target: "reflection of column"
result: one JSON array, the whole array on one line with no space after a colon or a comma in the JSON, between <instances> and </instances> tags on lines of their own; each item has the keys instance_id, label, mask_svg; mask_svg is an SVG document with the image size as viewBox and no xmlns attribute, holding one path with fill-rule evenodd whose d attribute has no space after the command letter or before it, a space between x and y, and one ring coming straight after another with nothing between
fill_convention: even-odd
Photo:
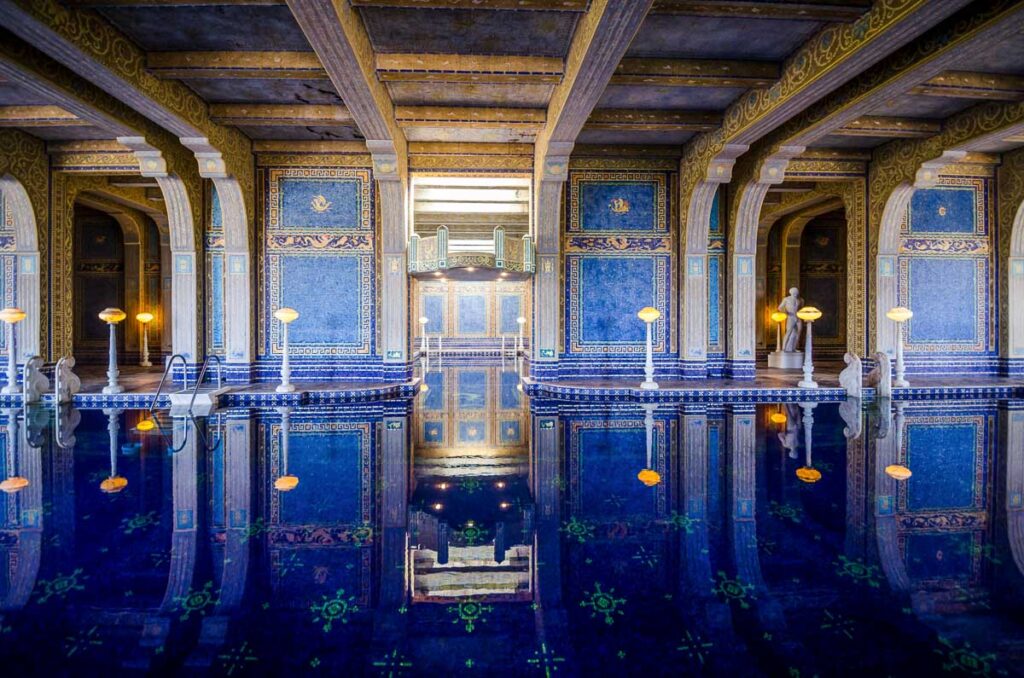
<instances>
[{"instance_id":1,"label":"reflection of column","mask_svg":"<svg viewBox=\"0 0 1024 678\"><path fill-rule=\"evenodd\" d=\"M0 613L17 610L23 607L28 601L36 582L41 559L42 537L42 498L43 488L42 455L40 448L32 447L28 441L28 425L19 433L17 424L18 410L7 410L9 432L13 432L13 437L9 437L6 453L13 463L18 475L28 481L28 485L16 493L7 495L8 506L13 505L13 510L0 517L0 526L15 540L0 549L0 565L7 576L0 578ZM12 521L5 520L8 516L13 517Z\"/></svg>"},{"instance_id":2,"label":"reflection of column","mask_svg":"<svg viewBox=\"0 0 1024 678\"><path fill-rule=\"evenodd\" d=\"M52 548L55 552L51 555L58 560L65 560L73 554L75 542L75 491L74 474L75 456L74 452L76 439L74 432L81 419L81 413L71 405L60 405L55 410L53 443L49 467L50 485L49 496L53 506L49 529L52 535L47 541L48 559Z\"/></svg>"},{"instance_id":3,"label":"reflection of column","mask_svg":"<svg viewBox=\"0 0 1024 678\"><path fill-rule=\"evenodd\" d=\"M252 461L255 440L250 410L233 410L224 432L220 448L213 451L214 455L223 455L223 464L212 463L213 484L223 489L223 504L212 508L216 521L225 533L224 546L213 545L214 559L220 559L224 566L213 570L220 573L218 602L211 616L203 618L198 645L185 663L190 667L210 667L216 658L220 647L226 642L229 629L230 616L242 602L246 588L250 555L249 527L252 519L251 502L254 469Z\"/></svg>"},{"instance_id":4,"label":"reflection of column","mask_svg":"<svg viewBox=\"0 0 1024 678\"><path fill-rule=\"evenodd\" d=\"M844 553L849 557L864 558L866 553L865 531L866 523L867 485L866 470L867 466L866 443L866 436L861 435L855 438L847 439L846 450L846 524Z\"/></svg>"},{"instance_id":5,"label":"reflection of column","mask_svg":"<svg viewBox=\"0 0 1024 678\"><path fill-rule=\"evenodd\" d=\"M177 418L172 423L172 435L173 449L180 450L171 456L172 472L172 526L168 580L162 601L158 608L144 620L139 648L123 661L124 667L147 669L157 647L164 645L169 635L181 601L188 593L192 584L196 561L197 536L196 517L199 504L198 467L198 442L201 432L196 429L191 418Z\"/></svg>"},{"instance_id":6,"label":"reflection of column","mask_svg":"<svg viewBox=\"0 0 1024 678\"><path fill-rule=\"evenodd\" d=\"M1000 409L1000 432L1001 440L999 448L1007 453L1007 485L1006 500L1008 540L1013 559L1019 571L1024 575L1024 400L1007 401Z\"/></svg>"},{"instance_id":7,"label":"reflection of column","mask_svg":"<svg viewBox=\"0 0 1024 678\"><path fill-rule=\"evenodd\" d=\"M886 474L885 467L899 463L903 437L904 403L897 403L895 420L891 428L884 424L891 415L889 399L879 400L879 411L877 415L882 421L878 428L884 435L875 440L875 452L871 457L874 461L874 515L876 544L881 567L893 591L906 591L909 587L909 581L899 549L897 538L896 505L897 481Z\"/></svg>"},{"instance_id":8,"label":"reflection of column","mask_svg":"<svg viewBox=\"0 0 1024 678\"><path fill-rule=\"evenodd\" d=\"M534 462L532 482L536 508L536 533L533 559L536 583L534 620L538 647L542 644L563 656L571 663L570 644L566 635L567 617L562 600L560 520L561 492L560 488L561 428L558 415L543 415L534 413L531 417L532 425L531 443Z\"/></svg>"}]
</instances>

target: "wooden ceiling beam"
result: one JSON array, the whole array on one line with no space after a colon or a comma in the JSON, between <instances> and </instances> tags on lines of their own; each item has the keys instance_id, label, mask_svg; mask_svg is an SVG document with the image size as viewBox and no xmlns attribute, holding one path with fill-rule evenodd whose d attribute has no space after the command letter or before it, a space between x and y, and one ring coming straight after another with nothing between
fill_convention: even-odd
<instances>
[{"instance_id":1,"label":"wooden ceiling beam","mask_svg":"<svg viewBox=\"0 0 1024 678\"><path fill-rule=\"evenodd\" d=\"M738 87L742 88L769 87L779 78L780 69L778 64L768 62L716 60L647 58L623 58L609 82L614 85L646 85L662 87Z\"/></svg>"},{"instance_id":2,"label":"wooden ceiling beam","mask_svg":"<svg viewBox=\"0 0 1024 678\"><path fill-rule=\"evenodd\" d=\"M941 131L941 123L935 120L881 116L865 116L855 120L832 133L834 136L847 137L904 138L925 138L933 136Z\"/></svg>"},{"instance_id":3,"label":"wooden ceiling beam","mask_svg":"<svg viewBox=\"0 0 1024 678\"><path fill-rule=\"evenodd\" d=\"M799 20L834 23L855 21L870 9L872 4L870 0L823 0L803 2L781 2L722 0L655 0L651 14L677 14L695 16L720 17L747 19L766 19Z\"/></svg>"},{"instance_id":4,"label":"wooden ceiling beam","mask_svg":"<svg viewBox=\"0 0 1024 678\"><path fill-rule=\"evenodd\" d=\"M593 112L583 128L587 130L659 131L679 131L698 132L716 130L721 122L721 115L716 112L631 109L598 109Z\"/></svg>"},{"instance_id":5,"label":"wooden ceiling beam","mask_svg":"<svg viewBox=\"0 0 1024 678\"><path fill-rule=\"evenodd\" d=\"M326 80L328 75L314 52L249 52L229 51L225 52L151 52L147 54L147 70L160 78L171 79L226 79L247 78L270 79L303 79Z\"/></svg>"},{"instance_id":6,"label":"wooden ceiling beam","mask_svg":"<svg viewBox=\"0 0 1024 678\"><path fill-rule=\"evenodd\" d=\"M499 128L536 130L544 127L546 112L542 109L417 106L396 106L395 111L396 121L400 127L439 127Z\"/></svg>"},{"instance_id":7,"label":"wooden ceiling beam","mask_svg":"<svg viewBox=\"0 0 1024 678\"><path fill-rule=\"evenodd\" d=\"M67 4L82 7L94 8L111 7L155 7L168 6L201 7L244 6L275 6L284 5L286 0L67 0Z\"/></svg>"},{"instance_id":8,"label":"wooden ceiling beam","mask_svg":"<svg viewBox=\"0 0 1024 678\"><path fill-rule=\"evenodd\" d=\"M15 127L20 128L88 126L93 124L55 105L10 105L8 106L0 106L0 127Z\"/></svg>"},{"instance_id":9,"label":"wooden ceiling beam","mask_svg":"<svg viewBox=\"0 0 1024 678\"><path fill-rule=\"evenodd\" d=\"M377 54L375 60L379 80L387 82L449 82L509 84L546 83L556 84L561 81L564 72L563 59L552 57L439 54Z\"/></svg>"},{"instance_id":10,"label":"wooden ceiling beam","mask_svg":"<svg viewBox=\"0 0 1024 678\"><path fill-rule=\"evenodd\" d=\"M585 12L591 0L350 0L353 7L436 9L514 10Z\"/></svg>"},{"instance_id":11,"label":"wooden ceiling beam","mask_svg":"<svg viewBox=\"0 0 1024 678\"><path fill-rule=\"evenodd\" d=\"M219 124L253 126L269 126L354 125L354 119L345 106L335 105L252 104L210 104L210 117Z\"/></svg>"},{"instance_id":12,"label":"wooden ceiling beam","mask_svg":"<svg viewBox=\"0 0 1024 678\"><path fill-rule=\"evenodd\" d=\"M932 78L911 90L912 94L953 98L1000 101L1015 101L1024 100L1024 77L1011 75L958 71L948 71Z\"/></svg>"}]
</instances>

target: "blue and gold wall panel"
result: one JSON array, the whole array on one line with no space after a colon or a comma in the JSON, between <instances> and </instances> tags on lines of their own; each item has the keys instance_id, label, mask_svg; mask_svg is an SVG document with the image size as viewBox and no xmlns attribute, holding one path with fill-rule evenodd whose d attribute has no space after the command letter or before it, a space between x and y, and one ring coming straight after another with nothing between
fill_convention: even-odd
<instances>
[{"instance_id":1,"label":"blue and gold wall panel","mask_svg":"<svg viewBox=\"0 0 1024 678\"><path fill-rule=\"evenodd\" d=\"M669 199L675 184L675 173L665 172L618 170L617 171L570 170L563 248L565 292L563 325L564 343L558 372L564 375L631 375L641 370L645 348L645 326L635 315L643 306L655 306L663 315L654 325L653 348L661 369L676 370L675 307L674 303L675 258L672 230L674 208Z\"/></svg>"},{"instance_id":2,"label":"blue and gold wall panel","mask_svg":"<svg viewBox=\"0 0 1024 678\"><path fill-rule=\"evenodd\" d=\"M937 187L915 191L902 230L898 263L899 303L914 310L914 317L907 323L906 348L908 371L932 371L960 367L993 372L997 370L998 340L995 313L997 307L996 262L998 237L993 205L991 179L986 176L942 177Z\"/></svg>"},{"instance_id":3,"label":"blue and gold wall panel","mask_svg":"<svg viewBox=\"0 0 1024 678\"><path fill-rule=\"evenodd\" d=\"M724 368L725 346L725 315L723 303L725 296L725 277L726 236L722 214L722 204L721 197L723 190L720 185L713 199L710 221L707 259L708 311L708 322L707 355L709 376L721 376Z\"/></svg>"},{"instance_id":4,"label":"blue and gold wall panel","mask_svg":"<svg viewBox=\"0 0 1024 678\"><path fill-rule=\"evenodd\" d=\"M502 335L506 337L506 348L510 351L520 330L516 320L520 315L528 320L524 326L524 342L528 341L530 334L530 310L531 286L528 281L488 281L482 282L417 280L413 287L413 307L417 315L414 319L415 343L414 349L418 349L423 330L417 321L421 316L428 319L425 331L431 342L431 351L436 347L437 336L442 336L445 350L460 350L470 352L477 350L492 350L500 348Z\"/></svg>"},{"instance_id":5,"label":"blue and gold wall panel","mask_svg":"<svg viewBox=\"0 0 1024 678\"><path fill-rule=\"evenodd\" d=\"M224 320L225 272L224 266L225 244L221 206L216 189L212 182L208 182L209 190L208 204L210 205L208 226L205 235L206 259L206 307L207 311L206 326L206 340L207 352L223 356L225 349Z\"/></svg>"},{"instance_id":6,"label":"blue and gold wall panel","mask_svg":"<svg viewBox=\"0 0 1024 678\"><path fill-rule=\"evenodd\" d=\"M301 316L288 329L293 368L298 378L332 377L380 379L382 375L376 340L377 280L376 228L373 184L370 168L295 167L263 169L266 194L260 290L261 303L259 351L270 372L282 353L281 325L273 317L273 311L284 306L295 308Z\"/></svg>"},{"instance_id":7,"label":"blue and gold wall panel","mask_svg":"<svg viewBox=\"0 0 1024 678\"><path fill-rule=\"evenodd\" d=\"M518 388L521 380L510 362L510 369L487 366L471 366L444 368L427 372L423 378L429 389L420 396L414 415L416 448L426 451L496 452L521 450L528 442L528 421L523 394Z\"/></svg>"},{"instance_id":8,"label":"blue and gold wall panel","mask_svg":"<svg viewBox=\"0 0 1024 678\"><path fill-rule=\"evenodd\" d=\"M996 413L994 407L917 405L907 407L901 462L914 472L908 482L899 484L896 500L898 519L898 541L908 575L916 584L926 585L976 582L982 574L982 557L991 547L992 450L996 434Z\"/></svg>"},{"instance_id":9,"label":"blue and gold wall panel","mask_svg":"<svg viewBox=\"0 0 1024 678\"><path fill-rule=\"evenodd\" d=\"M4 307L17 307L16 282L16 245L13 215L0 193L0 279L3 283L2 300ZM4 330L0 343L0 354L6 355L8 350L7 341L7 334Z\"/></svg>"}]
</instances>

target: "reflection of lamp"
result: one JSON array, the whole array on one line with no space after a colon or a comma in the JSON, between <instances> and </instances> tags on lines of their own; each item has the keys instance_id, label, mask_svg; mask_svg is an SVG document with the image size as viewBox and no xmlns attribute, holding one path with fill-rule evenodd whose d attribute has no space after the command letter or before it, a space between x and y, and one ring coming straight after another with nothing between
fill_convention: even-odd
<instances>
[{"instance_id":1,"label":"reflection of lamp","mask_svg":"<svg viewBox=\"0 0 1024 678\"><path fill-rule=\"evenodd\" d=\"M893 386L900 387L908 387L909 385L905 378L905 371L903 349L903 327L906 321L912 318L913 313L909 308L903 307L895 307L886 312L886 317L897 323L897 341L895 377L893 382Z\"/></svg>"},{"instance_id":2,"label":"reflection of lamp","mask_svg":"<svg viewBox=\"0 0 1024 678\"><path fill-rule=\"evenodd\" d=\"M6 452L7 460L7 478L0 483L0 491L9 494L17 493L30 485L29 479L17 475L16 458L19 449L18 440L18 411L10 408L7 412L8 419Z\"/></svg>"},{"instance_id":3,"label":"reflection of lamp","mask_svg":"<svg viewBox=\"0 0 1024 678\"><path fill-rule=\"evenodd\" d=\"M661 314L659 310L653 307L648 306L640 310L637 315L645 323L646 333L645 381L641 383L641 388L646 389L657 389L658 385L654 380L654 372L652 342L652 324L660 318Z\"/></svg>"},{"instance_id":4,"label":"reflection of lamp","mask_svg":"<svg viewBox=\"0 0 1024 678\"><path fill-rule=\"evenodd\" d=\"M813 414L813 410L817 405L813 403L802 403L803 417L805 444L805 465L797 469L796 474L797 478L803 482L810 484L818 482L822 476L821 472L813 467L812 458Z\"/></svg>"},{"instance_id":5,"label":"reflection of lamp","mask_svg":"<svg viewBox=\"0 0 1024 678\"><path fill-rule=\"evenodd\" d=\"M147 367L153 366L149 359L148 336L148 324L153 321L155 316L149 312L141 312L136 315L136 320L142 324L142 354L140 366Z\"/></svg>"},{"instance_id":6,"label":"reflection of lamp","mask_svg":"<svg viewBox=\"0 0 1024 678\"><path fill-rule=\"evenodd\" d=\"M661 477L659 473L653 469L653 435L654 423L653 412L656 406L652 404L642 405L645 412L645 420L646 466L637 475L638 480L646 486L651 487L655 486L661 482Z\"/></svg>"},{"instance_id":7,"label":"reflection of lamp","mask_svg":"<svg viewBox=\"0 0 1024 678\"><path fill-rule=\"evenodd\" d=\"M518 316L516 320L518 327L518 339L517 354L525 349L523 333L524 333L524 327L526 322L526 318L522 316Z\"/></svg>"},{"instance_id":8,"label":"reflection of lamp","mask_svg":"<svg viewBox=\"0 0 1024 678\"><path fill-rule=\"evenodd\" d=\"M812 323L822 317L822 313L819 309L809 306L805 306L797 311L797 317L807 324L804 361L803 368L804 378L798 384L799 387L806 388L817 388L818 384L812 379L813 370L812 347Z\"/></svg>"},{"instance_id":9,"label":"reflection of lamp","mask_svg":"<svg viewBox=\"0 0 1024 678\"><path fill-rule=\"evenodd\" d=\"M274 488L280 492L287 492L295 489L299 483L298 477L294 475L289 475L288 468L290 429L290 416L291 408L287 407L282 407L277 409L281 416L281 435L282 475L274 481Z\"/></svg>"},{"instance_id":10,"label":"reflection of lamp","mask_svg":"<svg viewBox=\"0 0 1024 678\"><path fill-rule=\"evenodd\" d=\"M100 490L107 494L115 494L121 492L128 485L128 480L122 476L118 475L117 468L117 459L119 424L119 417L122 411L115 409L105 409L104 413L108 416L108 432L110 444L110 476L100 483ZM124 315L122 311L122 320Z\"/></svg>"},{"instance_id":11,"label":"reflection of lamp","mask_svg":"<svg viewBox=\"0 0 1024 678\"><path fill-rule=\"evenodd\" d=\"M107 369L108 385L101 390L105 394L115 394L123 392L124 388L118 384L119 371L117 367L116 324L126 319L126 313L118 308L108 307L98 314L99 318L109 324L108 371Z\"/></svg>"},{"instance_id":12,"label":"reflection of lamp","mask_svg":"<svg viewBox=\"0 0 1024 678\"><path fill-rule=\"evenodd\" d=\"M898 401L895 405L895 419L894 423L895 433L895 447L897 455L902 455L903 445L904 424L905 418L904 411L905 403ZM912 474L910 469L904 465L897 464L887 465L884 470L886 474L898 481L907 480Z\"/></svg>"},{"instance_id":13,"label":"reflection of lamp","mask_svg":"<svg viewBox=\"0 0 1024 678\"><path fill-rule=\"evenodd\" d=\"M897 464L893 464L885 467L884 471L889 476L898 481L908 480L912 475L911 470L905 466Z\"/></svg>"},{"instance_id":14,"label":"reflection of lamp","mask_svg":"<svg viewBox=\"0 0 1024 678\"><path fill-rule=\"evenodd\" d=\"M770 314L770 320L776 323L777 329L777 340L776 353L781 353L782 349L781 338L781 330L782 324L788 320L788 314L781 311L776 311Z\"/></svg>"},{"instance_id":15,"label":"reflection of lamp","mask_svg":"<svg viewBox=\"0 0 1024 678\"><path fill-rule=\"evenodd\" d=\"M426 326L430 320L426 317L422 315L418 320L421 327L421 354L426 357L428 353L428 346L426 334Z\"/></svg>"},{"instance_id":16,"label":"reflection of lamp","mask_svg":"<svg viewBox=\"0 0 1024 678\"><path fill-rule=\"evenodd\" d=\"M0 392L7 394L12 394L20 392L17 385L17 363L15 329L15 325L26 317L26 313L22 310L17 308L10 307L0 310L0 319L7 324L8 330L8 350L7 383Z\"/></svg>"},{"instance_id":17,"label":"reflection of lamp","mask_svg":"<svg viewBox=\"0 0 1024 678\"><path fill-rule=\"evenodd\" d=\"M139 421L135 426L135 430L140 433L148 433L156 428L156 423L154 419L150 418L146 418Z\"/></svg>"},{"instance_id":18,"label":"reflection of lamp","mask_svg":"<svg viewBox=\"0 0 1024 678\"><path fill-rule=\"evenodd\" d=\"M298 311L287 307L278 308L274 313L274 317L282 323L282 347L283 355L280 373L281 377L281 382L276 388L276 392L281 393L295 392L295 386L290 383L289 348L289 339L288 328L290 323L296 320L299 316Z\"/></svg>"},{"instance_id":19,"label":"reflection of lamp","mask_svg":"<svg viewBox=\"0 0 1024 678\"><path fill-rule=\"evenodd\" d=\"M787 423L788 419L787 415L781 410L781 405L779 405L779 409L775 412L770 415L769 418L771 422L777 425L782 425Z\"/></svg>"}]
</instances>

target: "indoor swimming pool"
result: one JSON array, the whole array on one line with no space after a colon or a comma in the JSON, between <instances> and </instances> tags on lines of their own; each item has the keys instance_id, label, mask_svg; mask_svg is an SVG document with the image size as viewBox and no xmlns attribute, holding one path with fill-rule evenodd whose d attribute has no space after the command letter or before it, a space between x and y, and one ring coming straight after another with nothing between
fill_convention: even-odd
<instances>
[{"instance_id":1,"label":"indoor swimming pool","mask_svg":"<svg viewBox=\"0 0 1024 678\"><path fill-rule=\"evenodd\" d=\"M641 405L633 403L572 403L526 398L516 371L469 364L428 371L417 397L328 406L229 408L204 418L172 417L164 410L0 410L6 493L0 495L0 650L6 675L83 675L132 669L155 674L512 675L1014 675L1024 655L1024 401Z\"/></svg>"}]
</instances>

